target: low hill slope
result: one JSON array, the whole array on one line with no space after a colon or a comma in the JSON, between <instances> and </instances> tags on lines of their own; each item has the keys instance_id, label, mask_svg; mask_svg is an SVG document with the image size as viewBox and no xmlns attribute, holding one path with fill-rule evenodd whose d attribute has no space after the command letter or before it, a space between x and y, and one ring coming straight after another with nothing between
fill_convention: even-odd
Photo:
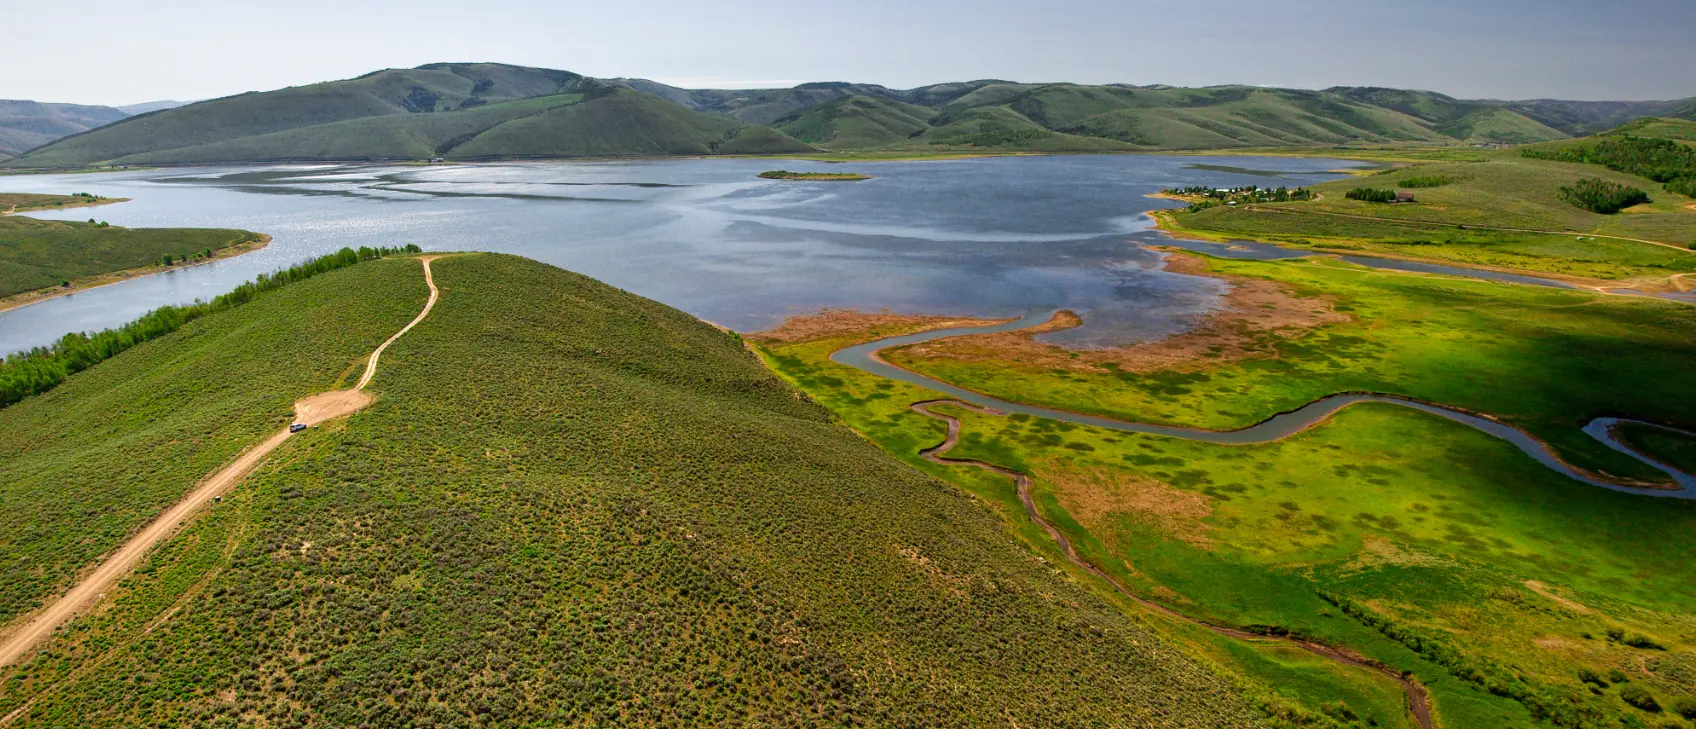
<instances>
[{"instance_id":1,"label":"low hill slope","mask_svg":"<svg viewBox=\"0 0 1696 729\"><path fill-rule=\"evenodd\" d=\"M112 123L128 117L129 113L110 107L47 103L17 100L0 100L0 159L17 156L28 150L60 138Z\"/></svg>"},{"instance_id":2,"label":"low hill slope","mask_svg":"<svg viewBox=\"0 0 1696 729\"><path fill-rule=\"evenodd\" d=\"M828 147L863 148L899 145L930 128L929 121L937 112L930 108L872 96L854 95L840 98L787 116L774 122L778 129L799 140Z\"/></svg>"},{"instance_id":3,"label":"low hill slope","mask_svg":"<svg viewBox=\"0 0 1696 729\"><path fill-rule=\"evenodd\" d=\"M441 297L430 317L385 352L368 411L290 439L256 474L160 550L102 611L72 627L25 668L0 671L0 712L19 726L359 726L1260 726L1237 687L1014 544L996 516L966 495L890 458L765 370L737 339L676 311L555 268L505 255L462 255L433 263ZM419 303L424 289L416 261L382 260L319 276L125 353L39 398L0 412L0 444L10 443L0 506L21 513L47 511L67 517L0 543L0 557L57 539L60 565L88 558L248 439L280 425L289 398L332 386ZM95 499L66 500L56 478L75 471ZM11 574L31 574L41 562L12 558Z\"/></svg>"},{"instance_id":4,"label":"low hill slope","mask_svg":"<svg viewBox=\"0 0 1696 729\"><path fill-rule=\"evenodd\" d=\"M1627 124L1612 130L1607 134L1626 134L1649 138L1666 139L1685 142L1696 142L1696 121L1672 118L1647 117Z\"/></svg>"}]
</instances>

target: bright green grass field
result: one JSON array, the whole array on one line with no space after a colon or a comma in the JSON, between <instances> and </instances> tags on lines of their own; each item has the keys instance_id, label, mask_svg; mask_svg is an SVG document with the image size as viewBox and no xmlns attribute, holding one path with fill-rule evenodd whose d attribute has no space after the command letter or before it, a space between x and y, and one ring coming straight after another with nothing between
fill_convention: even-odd
<instances>
[{"instance_id":1,"label":"bright green grass field","mask_svg":"<svg viewBox=\"0 0 1696 729\"><path fill-rule=\"evenodd\" d=\"M207 249L214 251L255 240L259 235L247 231L223 229L101 227L96 223L41 220L24 216L0 215L0 296L61 285L64 281L158 264L164 256L199 255ZM97 216L97 211L91 207L90 214Z\"/></svg>"},{"instance_id":2,"label":"bright green grass field","mask_svg":"<svg viewBox=\"0 0 1696 729\"><path fill-rule=\"evenodd\" d=\"M999 512L1007 529L1028 548L1056 564L1067 565L1047 533L1027 517L1009 478L988 475L975 468L937 466L917 457L920 450L942 441L945 432L941 422L912 413L907 405L939 396L932 391L884 379L828 361L829 353L869 336L763 346L760 351L770 366L894 456L967 489ZM1217 661L1309 713L1320 713L1324 706L1340 700L1359 716L1372 718L1385 726L1414 725L1401 709L1401 692L1395 684L1365 671L1351 670L1279 647L1225 639L1198 628L1179 624L1172 626ZM1526 709L1458 679L1410 649L1336 613L1317 615L1323 608L1308 586L1302 586L1303 596L1277 598L1278 602L1295 602L1323 626L1294 624L1304 632L1413 673L1431 690L1444 726L1529 726ZM1070 425L1027 420L1017 424L1044 431L1039 448L1016 444L1017 454L1004 447L992 453L981 447L985 427L998 429L1005 421L944 407L966 423L962 443L949 456L974 457L1020 469L1029 456L1070 459L1081 453L1048 437L1056 431L1071 433L1082 430ZM1037 482L1036 498L1047 520L1064 528L1079 552L1135 590L1149 588L1147 579L1129 580L1118 557L1102 560L1101 540L1079 528L1074 520L1057 506L1046 482ZM1219 575L1222 588L1244 587L1231 581L1248 576L1253 582L1245 600L1268 599L1268 594L1290 585L1276 583L1250 568ZM1238 616L1187 600L1173 606L1196 617L1210 617L1230 624ZM1241 624L1292 625L1258 615ZM1124 610L1146 614L1141 607L1122 602ZM1199 570L1218 569L1216 564L1191 566ZM1079 573L1077 579L1097 583L1096 578ZM1097 584L1099 591L1111 595L1109 587Z\"/></svg>"},{"instance_id":3,"label":"bright green grass field","mask_svg":"<svg viewBox=\"0 0 1696 729\"><path fill-rule=\"evenodd\" d=\"M1689 199L1663 191L1658 183L1596 166L1525 159L1512 152L1495 152L1478 162L1440 162L1312 186L1324 196L1319 201L1213 208L1195 213L1179 212L1172 214L1178 228L1211 236L1231 236L1326 248L1425 258L1601 279L1665 279L1668 275L1696 271L1696 253L1623 240L1577 239L1590 233L1656 241L1686 248L1696 243L1696 210L1688 209ZM1600 177L1647 190L1655 202L1611 216L1595 214L1570 205L1558 197L1559 188L1586 177ZM1344 194L1354 187L1396 187L1401 180L1419 175L1454 178L1454 184L1413 190L1419 202L1412 204L1377 204L1345 199ZM1562 232L1542 234L1460 228L1456 225L1505 227ZM1365 220L1318 213L1337 213L1390 219Z\"/></svg>"},{"instance_id":4,"label":"bright green grass field","mask_svg":"<svg viewBox=\"0 0 1696 729\"><path fill-rule=\"evenodd\" d=\"M1696 693L1689 667L1696 666L1696 589L1689 579L1696 511L1690 503L1622 494L1586 486L1554 474L1503 442L1434 416L1383 404L1352 407L1320 426L1273 445L1231 447L1106 431L1022 416L1003 418L963 413L963 442L950 456L979 459L1038 474L1034 497L1047 518L1067 532L1082 554L1133 589L1192 615L1239 625L1277 626L1344 646L1415 674L1431 688L1440 723L1449 727L1572 726L1631 727L1642 721L1687 725L1628 707L1617 698L1617 686L1594 695L1579 683L1575 669L1621 670L1666 703ZM828 362L829 353L854 339L773 346L765 352L771 365L887 450L908 459L941 439L940 424L907 412L908 403L937 395ZM1182 535L1153 508L1132 502L1081 524L1077 488L1061 489L1056 474L1110 493L1118 483L1152 482L1205 503L1206 515L1184 521ZM1234 662L1242 670L1322 705L1339 693L1336 681L1306 688L1316 675L1255 656ZM1534 722L1530 704L1510 697L1515 691L1553 698L1542 708L1570 706L1574 722ZM1395 627L1382 632L1320 598L1322 590L1365 605ZM1647 635L1671 650L1640 650L1607 638L1610 629ZM1017 504L983 490L1012 525L1024 521ZM1580 606L1572 608L1530 590L1531 579ZM945 475L973 489L975 469L950 468ZM1048 539L1025 526L1017 532L1040 551ZM1348 703L1363 714L1373 702L1362 696Z\"/></svg>"},{"instance_id":5,"label":"bright green grass field","mask_svg":"<svg viewBox=\"0 0 1696 729\"><path fill-rule=\"evenodd\" d=\"M1325 326L1294 339L1264 338L1277 355L1174 372L1037 371L1008 362L970 362L940 358L915 360L904 349L887 352L886 358L937 378L1003 398L1132 420L1226 430L1244 427L1333 393L1363 391L1402 395L1490 414L1536 434L1574 464L1623 476L1664 481L1666 476L1595 441L1579 429L1596 414L1632 414L1657 422L1696 424L1696 373L1688 365L1696 355L1696 306L1541 287L1376 271L1324 258L1269 262L1207 258L1212 270L1225 275L1265 278L1290 285L1301 295L1330 297L1351 322Z\"/></svg>"},{"instance_id":6,"label":"bright green grass field","mask_svg":"<svg viewBox=\"0 0 1696 729\"><path fill-rule=\"evenodd\" d=\"M13 726L880 726L1267 726L1242 685L1017 546L980 502L885 455L765 369L739 340L680 312L543 264L503 255L465 255L433 264L441 297L432 314L384 353L368 410L288 440L254 475L159 551L116 592L111 608L78 623L28 666L0 672L0 717L32 702ZM66 430L109 429L102 443L118 443L140 425L97 420L72 405L109 396L87 378L108 367L153 371L178 358L195 366L185 388L275 362L275 351L309 346L334 323L361 332L399 327L389 305L359 304L373 292L406 291L393 308L417 304L422 280L415 260L385 260L325 274L284 292L325 292L342 316L258 301L237 311L309 323L273 322L278 339L243 346L237 321L222 314L123 354L52 392ZM196 350L195 335L228 343L217 353ZM124 455L114 448L91 454L111 467ZM311 381L333 380L332 366Z\"/></svg>"}]
</instances>

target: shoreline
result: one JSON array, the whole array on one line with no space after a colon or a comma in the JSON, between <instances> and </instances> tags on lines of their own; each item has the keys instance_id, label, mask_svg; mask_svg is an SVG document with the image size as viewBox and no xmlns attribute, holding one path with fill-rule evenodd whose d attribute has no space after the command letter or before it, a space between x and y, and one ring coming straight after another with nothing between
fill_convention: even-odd
<instances>
[{"instance_id":1,"label":"shoreline","mask_svg":"<svg viewBox=\"0 0 1696 729\"><path fill-rule=\"evenodd\" d=\"M131 201L133 198L102 198L98 199L59 205L29 207L21 210L15 205L0 215L6 215L25 214L33 212L55 211L75 208L92 207Z\"/></svg>"},{"instance_id":2,"label":"shoreline","mask_svg":"<svg viewBox=\"0 0 1696 729\"><path fill-rule=\"evenodd\" d=\"M1204 157L1225 156L1334 159L1383 164L1428 162L1416 157L1396 157L1397 152L1426 152L1464 149L1456 147L1430 147L1403 149L1340 149L1298 146L1287 148L1212 149L1169 150L1145 149L1100 151L940 150L874 150L797 152L765 154L612 155L571 157L532 157L486 158L433 162L423 159L290 159L213 161L193 163L159 163L107 169L87 168L30 168L0 169L0 176L21 175L89 174L146 170L235 166L338 165L409 165L432 166L540 163L659 161L694 159L789 159L830 163L850 161L871 162L940 161L1002 157L1157 155ZM1332 172L1354 176L1377 170L1345 169Z\"/></svg>"},{"instance_id":3,"label":"shoreline","mask_svg":"<svg viewBox=\"0 0 1696 729\"><path fill-rule=\"evenodd\" d=\"M154 264L89 276L73 280L70 287L53 287L17 293L0 298L0 313L9 311L72 294L88 291L111 284L163 273L191 268L247 254L267 247L273 241L269 234L259 234L256 238L215 250L212 256L195 262L169 266Z\"/></svg>"}]
</instances>

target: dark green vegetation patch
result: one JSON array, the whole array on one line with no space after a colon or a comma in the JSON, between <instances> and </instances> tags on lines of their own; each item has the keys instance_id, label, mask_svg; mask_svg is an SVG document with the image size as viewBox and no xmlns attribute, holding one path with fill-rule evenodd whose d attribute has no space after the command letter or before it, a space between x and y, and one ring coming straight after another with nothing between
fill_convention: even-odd
<instances>
[{"instance_id":1,"label":"dark green vegetation patch","mask_svg":"<svg viewBox=\"0 0 1696 729\"><path fill-rule=\"evenodd\" d=\"M997 517L967 496L884 455L765 370L737 338L671 309L541 264L506 255L441 258L434 265L442 297L431 316L385 352L367 411L288 441L261 470L153 557L106 612L76 628L25 669L0 673L0 715L35 700L14 726L432 725L437 726L1252 726L1260 723L1235 686L1009 542ZM180 381L179 397L203 390L269 393L223 407L176 407L179 419L240 413L249 438L280 423L288 399L330 386L423 303L417 263L385 260L323 275L255 303L125 353L23 409L0 410L0 432L10 441L83 438L103 446L75 463L88 474L123 468L119 444L149 432L141 423L103 416L146 390L122 390L121 369ZM57 503L47 459L34 453L0 460L40 474L28 492L0 478L17 508L84 510ZM275 352L299 352L289 383L240 376L280 369ZM240 440L211 417L188 430L222 442ZM60 539L79 546L89 525L60 522ZM187 491L197 469L185 469L161 491ZM239 338L257 328L268 338L249 347ZM325 348L326 330L349 345ZM36 543L14 537L8 552Z\"/></svg>"},{"instance_id":2,"label":"dark green vegetation patch","mask_svg":"<svg viewBox=\"0 0 1696 729\"><path fill-rule=\"evenodd\" d=\"M1393 189L1367 188L1352 188L1344 194L1346 199L1377 203L1390 203L1397 201L1397 192Z\"/></svg>"},{"instance_id":3,"label":"dark green vegetation patch","mask_svg":"<svg viewBox=\"0 0 1696 729\"><path fill-rule=\"evenodd\" d=\"M1650 202L1648 195L1642 190L1622 184L1598 178L1586 178L1560 188L1561 198L1573 205L1599 214L1610 215L1629 207Z\"/></svg>"},{"instance_id":4,"label":"dark green vegetation patch","mask_svg":"<svg viewBox=\"0 0 1696 729\"><path fill-rule=\"evenodd\" d=\"M1668 191L1689 197L1696 197L1696 147L1669 139L1639 137L1628 133L1604 137L1592 143L1525 149L1522 154L1530 158L1602 165L1610 169L1639 176L1664 184Z\"/></svg>"}]
</instances>

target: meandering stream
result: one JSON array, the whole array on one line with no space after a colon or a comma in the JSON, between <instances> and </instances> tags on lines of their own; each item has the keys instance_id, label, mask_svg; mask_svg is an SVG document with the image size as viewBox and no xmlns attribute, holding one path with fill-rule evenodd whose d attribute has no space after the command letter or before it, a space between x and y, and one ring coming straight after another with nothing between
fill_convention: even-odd
<instances>
[{"instance_id":1,"label":"meandering stream","mask_svg":"<svg viewBox=\"0 0 1696 729\"><path fill-rule=\"evenodd\" d=\"M1386 403L1430 413L1467 426L1506 441L1550 469L1581 482L1614 491L1667 498L1696 499L1696 478L1642 454L1619 440L1613 430L1615 425L1640 421L1613 417L1593 419L1583 431L1610 447L1666 473L1678 485L1678 489L1649 489L1613 482L1575 468L1560 460L1548 446L1527 432L1490 417L1409 398L1369 393L1342 393L1325 397L1242 429L1221 431L1129 421L1013 402L965 389L894 365L877 356L882 350L959 336L1017 331L1047 323L1053 311L1034 312L1016 321L987 326L951 328L885 338L839 350L831 355L832 361L880 376L933 390L970 404L1007 413L1016 413L1125 432L1157 435L1227 445L1246 445L1276 441L1316 425L1343 408L1362 402Z\"/></svg>"}]
</instances>

